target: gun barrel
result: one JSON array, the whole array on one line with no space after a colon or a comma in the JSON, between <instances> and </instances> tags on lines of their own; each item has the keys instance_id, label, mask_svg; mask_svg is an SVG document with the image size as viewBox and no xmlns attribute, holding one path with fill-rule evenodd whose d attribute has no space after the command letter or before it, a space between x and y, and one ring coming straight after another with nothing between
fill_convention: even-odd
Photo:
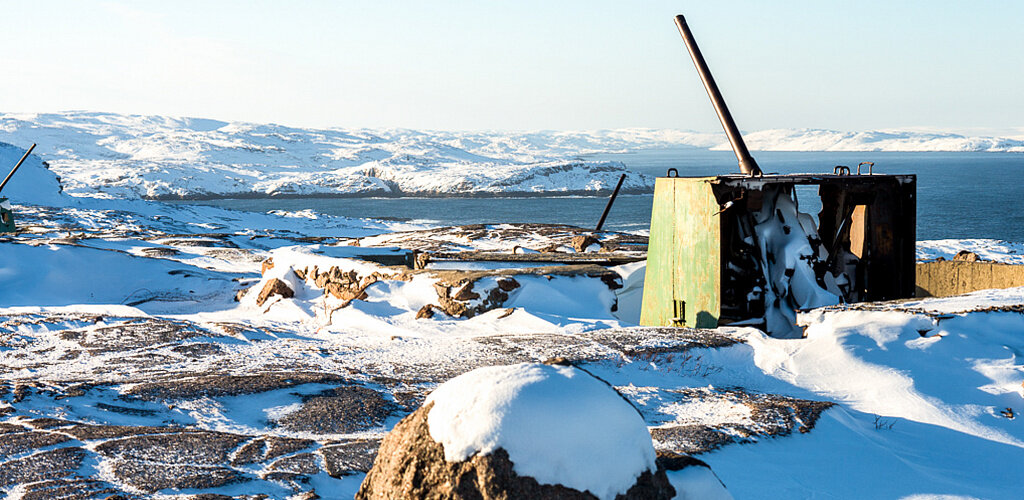
<instances>
[{"instance_id":1,"label":"gun barrel","mask_svg":"<svg viewBox=\"0 0 1024 500\"><path fill-rule=\"evenodd\" d=\"M676 24L707 92L711 100L739 163L739 167L742 173L754 176L762 174L761 170L756 162L751 156L718 88L712 75L683 16L678 14L675 18Z\"/></svg>"},{"instance_id":2,"label":"gun barrel","mask_svg":"<svg viewBox=\"0 0 1024 500\"><path fill-rule=\"evenodd\" d=\"M31 153L36 146L34 142L21 158L0 185L0 193L11 178L25 160Z\"/></svg>"}]
</instances>

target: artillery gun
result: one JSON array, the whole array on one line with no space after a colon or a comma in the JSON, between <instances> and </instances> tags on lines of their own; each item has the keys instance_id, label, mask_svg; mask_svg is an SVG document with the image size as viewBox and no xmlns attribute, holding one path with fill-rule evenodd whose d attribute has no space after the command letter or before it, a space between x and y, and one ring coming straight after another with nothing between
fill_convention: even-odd
<instances>
[{"instance_id":1,"label":"artillery gun","mask_svg":"<svg viewBox=\"0 0 1024 500\"><path fill-rule=\"evenodd\" d=\"M0 233L15 231L14 218L12 208L9 200L5 197L0 196ZM35 148L36 144L33 144L24 154L4 180L0 184L0 193L2 193L3 189L7 184L22 164Z\"/></svg>"},{"instance_id":2,"label":"artillery gun","mask_svg":"<svg viewBox=\"0 0 1024 500\"><path fill-rule=\"evenodd\" d=\"M656 179L641 317L641 325L713 328L721 325L754 326L780 338L800 338L805 333L796 323L797 311L839 303L898 299L915 296L916 176L875 174L873 163L863 162L854 174L849 167L836 167L829 173L765 175L750 154L683 16L676 16L676 24L735 153L741 174L700 177L679 177L676 168ZM794 189L798 185L816 185L822 202L817 224L811 215L800 212Z\"/></svg>"}]
</instances>

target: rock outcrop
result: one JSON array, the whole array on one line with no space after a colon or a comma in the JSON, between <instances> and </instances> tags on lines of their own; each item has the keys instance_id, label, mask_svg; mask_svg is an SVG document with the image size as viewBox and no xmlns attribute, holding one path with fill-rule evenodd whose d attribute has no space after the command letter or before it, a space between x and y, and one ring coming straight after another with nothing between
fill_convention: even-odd
<instances>
[{"instance_id":1,"label":"rock outcrop","mask_svg":"<svg viewBox=\"0 0 1024 500\"><path fill-rule=\"evenodd\" d=\"M452 283L440 281L434 285L439 301L439 306L427 305L417 314L417 318L429 318L433 316L433 309L438 309L452 317L461 318L470 318L488 311L502 307L509 298L508 293L520 287L520 283L510 276L495 280L490 286L481 291L484 295L473 290L480 280L462 279Z\"/></svg>"},{"instance_id":2,"label":"rock outcrop","mask_svg":"<svg viewBox=\"0 0 1024 500\"><path fill-rule=\"evenodd\" d=\"M976 253L966 250L962 250L954 256L952 260L956 261L973 262L977 262L982 260Z\"/></svg>"},{"instance_id":3,"label":"rock outcrop","mask_svg":"<svg viewBox=\"0 0 1024 500\"><path fill-rule=\"evenodd\" d=\"M596 244L599 247L603 247L602 243L595 237L589 234L581 234L573 237L571 241L572 248L577 252L581 253L586 252L589 247Z\"/></svg>"},{"instance_id":4,"label":"rock outcrop","mask_svg":"<svg viewBox=\"0 0 1024 500\"><path fill-rule=\"evenodd\" d=\"M272 295L279 295L284 298L290 298L294 296L294 292L284 281L274 278L268 280L257 297L256 301L257 305L262 306Z\"/></svg>"}]
</instances>

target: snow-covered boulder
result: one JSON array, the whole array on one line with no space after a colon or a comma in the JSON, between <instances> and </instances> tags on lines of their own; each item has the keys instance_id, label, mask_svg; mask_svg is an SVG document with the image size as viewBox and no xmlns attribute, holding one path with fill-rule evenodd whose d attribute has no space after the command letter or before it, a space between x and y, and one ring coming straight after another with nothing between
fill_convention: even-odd
<instances>
[{"instance_id":1,"label":"snow-covered boulder","mask_svg":"<svg viewBox=\"0 0 1024 500\"><path fill-rule=\"evenodd\" d=\"M638 412L610 386L577 367L526 363L514 365L485 367L464 374L439 386L421 408L401 421L384 440L372 470L367 475L356 499L412 498L490 498L669 499L676 495L664 471L657 468L656 457L647 427Z\"/></svg>"}]
</instances>

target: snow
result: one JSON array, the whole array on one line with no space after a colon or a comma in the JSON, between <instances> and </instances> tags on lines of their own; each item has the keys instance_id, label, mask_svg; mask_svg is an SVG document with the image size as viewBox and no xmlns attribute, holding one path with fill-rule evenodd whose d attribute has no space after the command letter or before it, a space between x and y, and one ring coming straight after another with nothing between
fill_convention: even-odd
<instances>
[{"instance_id":1,"label":"snow","mask_svg":"<svg viewBox=\"0 0 1024 500\"><path fill-rule=\"evenodd\" d=\"M506 307L468 319L415 319L419 307L436 300L435 278L426 271L406 279L383 279L367 288L368 298L327 314L338 302L292 272L313 265L389 274L390 268L358 259L359 255L398 253L394 248L365 248L373 242L400 248L417 224L333 217L308 211L262 214L118 198L169 190L158 183L182 177L189 192L212 191L226 175L277 182L349 161L398 163L405 155L452 160L452 170L408 170L409 178L450 175L458 161L508 165L507 173L564 158L573 147L630 149L638 144L719 143L718 136L638 130L591 133L430 133L410 131L321 131L169 118L69 113L56 115L3 115L0 138L20 147L0 146L0 164L12 166L30 142L41 142L5 190L21 232L0 237L0 364L5 384L41 384L47 388L14 405L9 392L0 395L0 409L16 408L5 420L55 416L103 424L186 426L240 433L329 440L379 439L399 418L350 434L310 435L273 427L307 397L334 386L314 383L262 393L203 398L175 407L123 398L142 381L204 373L249 373L288 369L365 378L425 379L408 385L424 391L471 367L571 351L586 369L612 384L641 411L642 418L603 384L572 368L535 365L485 369L473 391L438 387L432 417L449 403L473 405L490 417L444 431L445 448L465 454L505 446L522 473L550 482L576 481L607 499L653 462L649 451L623 456L650 429L683 426L755 426L756 411L736 398L712 396L733 389L837 403L806 433L753 437L699 454L715 474L694 466L669 475L688 497L785 498L1005 498L1020 490L1019 469L1024 459L1024 432L1019 415L1024 405L1024 316L1014 310L1024 304L1024 287L874 305L825 307L798 314L807 339L775 339L753 329L721 328L715 332L743 340L719 349L667 343L652 330L630 330L634 344L595 343L606 331L636 324L645 268L642 262L617 266L625 288L612 291L598 279L581 276L520 276ZM172 321L206 333L187 341L216 345L215 353L188 360L161 343L133 355L83 348L66 333L99 337L110 325ZM918 242L918 260L948 259L964 248L995 262L1024 264L1022 242L971 239ZM801 147L878 146L952 147L965 139L943 135L865 136L843 139L807 132ZM309 479L324 498L352 498L362 475L333 478L321 473ZM289 282L297 296L256 306L253 291L234 301L236 291L257 289L273 276ZM460 239L452 232L450 245L467 251L541 247L525 233L512 241ZM220 491L285 498L287 489L275 482L256 479ZM609 393L618 405L578 414L576 396ZM530 427L517 420L520 405L527 410L555 404L550 421ZM616 451L607 457L593 450L561 455L561 440L598 435L585 445ZM87 395L56 400L45 392L85 381L96 385ZM102 402L150 411L151 415L132 415L102 410ZM1016 142L968 142L977 148L1016 149ZM623 430L594 434L597 425L624 425ZM276 265L263 276L259 263L271 257ZM60 192L59 174L75 196ZM478 388L487 382L500 388L486 393ZM714 475L729 488L719 491ZM364 247L342 246L357 239Z\"/></svg>"},{"instance_id":2,"label":"snow","mask_svg":"<svg viewBox=\"0 0 1024 500\"><path fill-rule=\"evenodd\" d=\"M1017 314L995 313L941 320L895 311L840 311L808 313L799 319L810 324L805 342L788 343L756 335L747 338L756 351L755 363L764 373L821 395L855 410L904 419L937 426L1022 448L1024 441L1012 432L1017 428L1014 421L994 416L994 409L1016 405L1023 394L1024 367L1014 364L1016 353L1024 349L1024 325ZM1018 300L1023 298L1017 288Z\"/></svg>"},{"instance_id":3,"label":"snow","mask_svg":"<svg viewBox=\"0 0 1024 500\"><path fill-rule=\"evenodd\" d=\"M639 324L646 265L646 260L612 267L611 269L620 275L623 281L623 287L616 291L618 307L616 313L616 317L631 324Z\"/></svg>"},{"instance_id":4,"label":"snow","mask_svg":"<svg viewBox=\"0 0 1024 500\"><path fill-rule=\"evenodd\" d=\"M713 472L705 467L694 466L675 471L671 471L667 473L670 481L677 492L674 500L733 500L732 496Z\"/></svg>"},{"instance_id":5,"label":"snow","mask_svg":"<svg viewBox=\"0 0 1024 500\"><path fill-rule=\"evenodd\" d=\"M764 205L756 215L755 231L767 285L764 298L766 327L772 335L781 338L800 338L803 333L796 324L796 310L808 309L837 304L841 301L838 288L833 292L822 289L818 284L814 267L816 263L827 261L828 256L822 247L817 253L811 246L811 240L820 241L812 222L806 223L800 219L809 219L808 215L798 212L791 193L783 189L766 189Z\"/></svg>"},{"instance_id":6,"label":"snow","mask_svg":"<svg viewBox=\"0 0 1024 500\"><path fill-rule=\"evenodd\" d=\"M32 247L25 245L6 245L0 263L0 279L4 284L4 304L8 306L64 306L78 304L127 304L145 301L152 305L161 302L179 302L186 311L202 302L219 303L230 299L232 284L229 279L183 263L137 257L126 253L105 250L47 245ZM179 279L167 279L178 274Z\"/></svg>"},{"instance_id":7,"label":"snow","mask_svg":"<svg viewBox=\"0 0 1024 500\"><path fill-rule=\"evenodd\" d=\"M457 377L439 386L427 399L426 404L434 403L427 418L431 437L443 445L446 460L456 462L465 460L477 453L488 454L500 448L507 450L517 475L534 477L541 484L562 485L582 491L589 491L602 500L609 500L629 489L643 472L655 470L655 455L647 429L637 411L603 382L575 367L525 364L480 368Z\"/></svg>"},{"instance_id":8,"label":"snow","mask_svg":"<svg viewBox=\"0 0 1024 500\"><path fill-rule=\"evenodd\" d=\"M763 151L844 151L963 152L1024 152L1024 141L1019 138L1001 137L969 136L949 132L937 131L886 129L855 132L801 128L799 129L775 129L745 133L744 139L749 149ZM730 150L729 144L723 142L710 149L717 150Z\"/></svg>"},{"instance_id":9,"label":"snow","mask_svg":"<svg viewBox=\"0 0 1024 500\"><path fill-rule=\"evenodd\" d=\"M990 239L946 239L942 240L917 241L917 260L922 261L932 261L941 257L946 260L951 260L958 252L966 250L977 254L981 260L1010 264L1024 264L1024 243Z\"/></svg>"},{"instance_id":10,"label":"snow","mask_svg":"<svg viewBox=\"0 0 1024 500\"><path fill-rule=\"evenodd\" d=\"M432 133L406 130L302 129L270 124L230 123L195 119L79 112L51 114L0 114L0 141L26 146L32 142L40 143L35 152L62 178L66 192L79 197L118 198L212 198L232 196L414 196L568 194L610 191L622 173L628 173L623 192L649 191L654 181L641 174L628 172L621 163L579 160L580 151L527 137L511 139L500 134Z\"/></svg>"},{"instance_id":11,"label":"snow","mask_svg":"<svg viewBox=\"0 0 1024 500\"><path fill-rule=\"evenodd\" d=\"M876 429L873 424L874 415L858 413L839 406L825 413L811 432L796 438L767 440L752 446L732 446L702 457L736 498L903 498L915 495L924 495L942 498L1004 498L1019 490L1019 449L935 426L899 419L891 429Z\"/></svg>"}]
</instances>

